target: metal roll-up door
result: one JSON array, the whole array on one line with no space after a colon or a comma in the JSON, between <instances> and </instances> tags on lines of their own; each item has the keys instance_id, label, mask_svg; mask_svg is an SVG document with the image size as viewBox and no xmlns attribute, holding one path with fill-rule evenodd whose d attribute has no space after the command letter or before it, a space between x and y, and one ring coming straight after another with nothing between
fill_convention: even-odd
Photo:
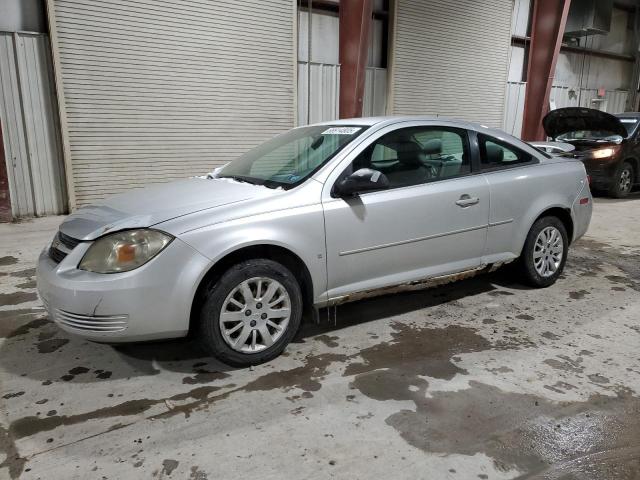
<instances>
[{"instance_id":1,"label":"metal roll-up door","mask_svg":"<svg viewBox=\"0 0 640 480\"><path fill-rule=\"evenodd\" d=\"M491 126L501 127L502 123L510 41L510 30L513 0L398 0L396 4L392 59L392 96L391 109L393 114L417 114L438 115L479 122Z\"/></svg>"},{"instance_id":2,"label":"metal roll-up door","mask_svg":"<svg viewBox=\"0 0 640 480\"><path fill-rule=\"evenodd\" d=\"M241 2L230 0L112 0L105 2L90 0L47 0L63 111L67 159L76 207L130 188L205 173L243 153L260 142L294 125L294 85L295 57L294 42L295 2L276 0L249 0Z\"/></svg>"}]
</instances>

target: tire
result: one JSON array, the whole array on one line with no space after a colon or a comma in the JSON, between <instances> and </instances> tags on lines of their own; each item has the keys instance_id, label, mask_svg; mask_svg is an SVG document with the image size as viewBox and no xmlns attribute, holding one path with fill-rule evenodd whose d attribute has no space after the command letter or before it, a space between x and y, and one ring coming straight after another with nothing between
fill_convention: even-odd
<instances>
[{"instance_id":1,"label":"tire","mask_svg":"<svg viewBox=\"0 0 640 480\"><path fill-rule=\"evenodd\" d=\"M536 288L543 288L554 284L563 271L566 261L568 250L568 238L565 226L561 220L554 216L546 216L539 219L534 223L529 232L519 260L521 273L526 284ZM544 260L548 258L548 263Z\"/></svg>"},{"instance_id":2,"label":"tire","mask_svg":"<svg viewBox=\"0 0 640 480\"><path fill-rule=\"evenodd\" d=\"M207 352L230 366L243 367L264 363L280 355L296 334L301 322L303 305L301 289L294 275L284 266L274 261L266 259L253 259L236 264L228 270L216 281L207 288L200 312L197 333L197 338ZM269 302L278 301L269 308ZM289 311L288 319L286 315L287 307Z\"/></svg>"},{"instance_id":3,"label":"tire","mask_svg":"<svg viewBox=\"0 0 640 480\"><path fill-rule=\"evenodd\" d=\"M629 195L632 189L635 177L634 169L632 164L628 162L624 162L615 177L612 185L609 191L610 196L617 198L623 198Z\"/></svg>"}]
</instances>

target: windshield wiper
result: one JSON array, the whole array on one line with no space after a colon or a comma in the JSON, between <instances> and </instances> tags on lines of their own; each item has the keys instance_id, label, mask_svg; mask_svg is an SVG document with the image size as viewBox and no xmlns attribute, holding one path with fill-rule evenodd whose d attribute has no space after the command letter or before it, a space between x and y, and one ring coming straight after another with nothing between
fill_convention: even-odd
<instances>
[{"instance_id":1,"label":"windshield wiper","mask_svg":"<svg viewBox=\"0 0 640 480\"><path fill-rule=\"evenodd\" d=\"M239 182L246 183L254 185L260 184L247 177L236 175L225 175L223 176L219 176L216 178L227 178L232 179Z\"/></svg>"},{"instance_id":2,"label":"windshield wiper","mask_svg":"<svg viewBox=\"0 0 640 480\"><path fill-rule=\"evenodd\" d=\"M583 137L585 138L568 138L560 140L558 141L565 142L599 142L603 141L603 139L599 139L593 138Z\"/></svg>"},{"instance_id":3,"label":"windshield wiper","mask_svg":"<svg viewBox=\"0 0 640 480\"><path fill-rule=\"evenodd\" d=\"M218 178L228 178L239 182L262 186L272 189L287 186L284 183L271 180L265 180L242 176L240 175L226 175L215 177Z\"/></svg>"}]
</instances>

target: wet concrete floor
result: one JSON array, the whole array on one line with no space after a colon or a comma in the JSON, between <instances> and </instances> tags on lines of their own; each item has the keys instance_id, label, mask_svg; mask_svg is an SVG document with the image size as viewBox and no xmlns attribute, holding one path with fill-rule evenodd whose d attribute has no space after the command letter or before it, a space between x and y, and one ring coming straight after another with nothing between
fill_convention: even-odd
<instances>
[{"instance_id":1,"label":"wet concrete floor","mask_svg":"<svg viewBox=\"0 0 640 480\"><path fill-rule=\"evenodd\" d=\"M556 285L542 291L521 286L510 269L434 289L367 300L341 306L335 312L322 312L322 325L307 324L282 357L253 369L232 369L204 356L188 339L114 347L96 344L65 334L48 321L34 292L33 265L40 249L54 233L61 218L45 218L0 228L0 478L69 479L176 478L180 479L255 478L560 479L639 479L640 471L640 196L624 201L597 199L591 231L572 248L565 273Z\"/></svg>"}]
</instances>

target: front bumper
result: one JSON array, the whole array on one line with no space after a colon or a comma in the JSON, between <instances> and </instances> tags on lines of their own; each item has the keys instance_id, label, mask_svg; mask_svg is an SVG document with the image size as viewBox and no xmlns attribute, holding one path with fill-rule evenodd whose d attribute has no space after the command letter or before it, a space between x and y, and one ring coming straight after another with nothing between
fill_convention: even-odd
<instances>
[{"instance_id":1,"label":"front bumper","mask_svg":"<svg viewBox=\"0 0 640 480\"><path fill-rule=\"evenodd\" d=\"M586 170L591 179L591 184L594 188L607 189L613 184L620 162L616 159L587 159L583 161Z\"/></svg>"},{"instance_id":2,"label":"front bumper","mask_svg":"<svg viewBox=\"0 0 640 480\"><path fill-rule=\"evenodd\" d=\"M82 242L57 264L49 255L47 246L40 255L37 267L37 289L50 318L64 330L91 340L107 342L122 342L180 337L187 334L189 327L190 310L197 286L209 265L209 260L179 239L174 239L167 247L148 263L132 271L114 274L101 274L80 270L76 268L92 242Z\"/></svg>"}]
</instances>

